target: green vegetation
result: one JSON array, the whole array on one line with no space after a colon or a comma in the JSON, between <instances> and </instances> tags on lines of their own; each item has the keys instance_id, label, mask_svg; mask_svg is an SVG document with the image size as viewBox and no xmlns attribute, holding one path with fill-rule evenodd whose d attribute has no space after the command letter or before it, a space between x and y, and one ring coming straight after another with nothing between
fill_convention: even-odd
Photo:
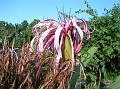
<instances>
[{"instance_id":1,"label":"green vegetation","mask_svg":"<svg viewBox=\"0 0 120 89\"><path fill-rule=\"evenodd\" d=\"M102 88L106 89L108 86L109 85L113 82L116 77L120 75L120 48L119 50L120 46L120 4L117 4L116 6L115 4L111 10L106 10L105 8L105 12L103 16L97 16L96 12L95 12L88 6L88 10L80 10L76 13L85 12L86 12L91 15L91 11L93 17L90 21L93 23L90 23L95 25L95 31L91 34L91 38L89 43L88 41L86 46L86 43L83 49L80 54L80 57L78 57L83 64L87 79L90 83L94 82L94 86L95 85L101 85L101 89ZM92 47L97 47L97 51L96 48L91 50L93 51L88 53L87 50L91 48ZM92 52L94 53L95 51L95 54L93 56ZM94 89L98 89L95 86L94 87L96 88ZM115 88L118 89L120 89L119 88ZM117 86L119 87L119 85ZM114 87L113 89L115 89ZM92 54L92 57L91 55ZM102 84L99 84L100 83Z\"/></svg>"},{"instance_id":2,"label":"green vegetation","mask_svg":"<svg viewBox=\"0 0 120 89\"><path fill-rule=\"evenodd\" d=\"M40 21L36 19L31 23L29 24L25 19L22 23L21 21L21 24L17 24L13 25L12 23L8 23L4 21L0 21L0 47L1 49L5 38L6 37L8 41L9 39L9 44L11 48L12 44L14 38L15 40L15 42L14 47L17 48L21 48L23 44L24 44L31 41L32 37L32 30L31 30L35 24L36 24Z\"/></svg>"},{"instance_id":3,"label":"green vegetation","mask_svg":"<svg viewBox=\"0 0 120 89\"><path fill-rule=\"evenodd\" d=\"M89 9L83 10L79 10L75 12L79 14L83 13L87 13L91 15L92 16L91 20L87 22L89 30L91 30L91 36L90 40L83 39L83 47L76 57L80 62L80 63L75 69L72 78L71 76L71 81L64 80L64 82L70 82L71 86L70 84L71 89L119 89L120 87L120 83L119 85L120 79L120 27L120 4L114 5L111 10L106 10L106 8L103 16L98 16L96 11L95 11L86 3ZM51 52L45 53L42 56L44 61L40 64L40 60L35 66L35 61L33 60L35 56L34 53L30 55L29 48L29 44L33 37L32 30L33 26L34 26L40 21L36 19L31 23L30 24L25 20L19 24L15 24L15 25L8 23L4 21L0 21L0 89L6 89L10 88L12 89L21 88L38 89L36 88L43 89L45 86L49 87L47 86L53 87L52 84L61 83L59 79L63 80L59 76L64 77L68 76L69 72L65 70L66 74L62 71L59 73L57 73L53 76L49 74L53 73L51 65L47 64L52 64L53 60L53 55ZM71 46L68 39L66 39L66 44L64 45L69 45L65 50L65 59L71 58L71 53L70 50L68 56L66 53L70 48ZM65 65L69 66L68 67L68 71L70 66L69 64L71 63L65 62ZM51 79L51 83L50 85L48 79ZM7 51L11 48L12 52ZM65 66L64 65L60 65L63 66L60 68L65 69L63 68ZM95 29L92 33L92 31L95 26ZM16 61L19 65L18 67L16 63ZM56 78L56 80L52 79L50 78ZM64 74L64 76L60 75ZM16 81L18 81L17 83L16 85ZM61 84L60 89L62 85L63 84ZM18 56L15 55L17 54ZM44 60L47 59L49 60Z\"/></svg>"}]
</instances>

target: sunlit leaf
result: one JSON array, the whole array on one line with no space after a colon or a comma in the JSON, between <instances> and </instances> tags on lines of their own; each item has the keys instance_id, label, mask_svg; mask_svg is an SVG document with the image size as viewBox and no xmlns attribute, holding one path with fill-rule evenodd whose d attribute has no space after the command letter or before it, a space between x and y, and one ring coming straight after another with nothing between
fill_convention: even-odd
<instances>
[{"instance_id":1,"label":"sunlit leaf","mask_svg":"<svg viewBox=\"0 0 120 89\"><path fill-rule=\"evenodd\" d=\"M66 36L65 41L64 45L65 43L64 56L65 60L72 59L72 48L70 40L71 39L67 36Z\"/></svg>"}]
</instances>

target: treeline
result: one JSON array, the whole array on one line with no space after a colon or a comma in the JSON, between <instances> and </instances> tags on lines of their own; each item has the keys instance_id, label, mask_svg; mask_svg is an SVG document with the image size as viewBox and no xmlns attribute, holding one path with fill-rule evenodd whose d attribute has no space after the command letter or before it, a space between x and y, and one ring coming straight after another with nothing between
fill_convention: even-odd
<instances>
[{"instance_id":1,"label":"treeline","mask_svg":"<svg viewBox=\"0 0 120 89\"><path fill-rule=\"evenodd\" d=\"M25 20L19 24L15 24L15 25L11 23L8 23L4 21L0 21L0 47L1 49L5 38L9 41L9 45L11 46L13 42L13 38L15 42L14 46L15 48L19 48L25 44L26 42L30 42L30 41L32 38L32 27L40 21L38 19L34 19L34 21L29 24L27 21L28 20Z\"/></svg>"},{"instance_id":2,"label":"treeline","mask_svg":"<svg viewBox=\"0 0 120 89\"><path fill-rule=\"evenodd\" d=\"M95 52L94 61L90 63L94 66L96 65L96 68L100 68L102 72L102 77L105 78L109 78L114 77L120 74L120 64L119 66L120 62L120 4L117 4L116 6L115 4L111 10L106 10L106 13L105 11L104 16L97 17L94 21L96 29L94 33L91 36L90 46L94 46L98 47L98 49L96 53Z\"/></svg>"},{"instance_id":3,"label":"treeline","mask_svg":"<svg viewBox=\"0 0 120 89\"><path fill-rule=\"evenodd\" d=\"M88 28L92 31L93 28L90 27L92 27L91 24L93 25L94 24L95 29L93 33L91 33L91 37L89 41L85 40L83 48L81 51L80 55L84 55L78 57L79 59L82 63L85 69L84 69L86 73L87 79L89 81L110 80L112 80L112 81L109 81L109 83L113 81L113 80L115 77L120 75L120 40L120 4L116 4L109 10L105 9L103 16L98 16L96 12L88 5L88 9L86 10L80 10L76 12L79 14L80 14L83 12L90 14L93 18L89 21L88 22ZM93 49L89 51L88 49L92 48L92 47L96 47L97 48L97 52L94 48ZM95 51L95 55L94 53Z\"/></svg>"}]
</instances>

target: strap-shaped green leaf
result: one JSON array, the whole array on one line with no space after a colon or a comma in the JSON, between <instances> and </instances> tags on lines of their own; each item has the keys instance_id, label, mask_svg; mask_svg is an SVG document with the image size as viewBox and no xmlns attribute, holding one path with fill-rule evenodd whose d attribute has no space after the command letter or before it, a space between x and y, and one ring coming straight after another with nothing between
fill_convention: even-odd
<instances>
[{"instance_id":1,"label":"strap-shaped green leaf","mask_svg":"<svg viewBox=\"0 0 120 89\"><path fill-rule=\"evenodd\" d=\"M66 36L65 41L64 56L65 60L72 59L72 46L70 41L70 37L68 36Z\"/></svg>"}]
</instances>

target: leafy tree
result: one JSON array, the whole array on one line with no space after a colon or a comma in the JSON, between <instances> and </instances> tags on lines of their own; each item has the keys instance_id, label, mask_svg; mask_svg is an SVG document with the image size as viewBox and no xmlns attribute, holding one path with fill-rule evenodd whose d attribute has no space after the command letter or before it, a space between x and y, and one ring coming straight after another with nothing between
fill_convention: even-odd
<instances>
[{"instance_id":1,"label":"leafy tree","mask_svg":"<svg viewBox=\"0 0 120 89\"><path fill-rule=\"evenodd\" d=\"M92 35L91 44L92 46L96 46L98 47L98 51L95 56L94 59L97 61L93 64L97 64L96 63L100 65L103 70L108 69L106 70L110 72L109 73L112 77L114 74L114 76L119 74L120 72L120 64L119 66L120 60L120 48L119 50L120 46L120 5L118 5L120 4L116 5L109 11L110 12L105 14L107 15L99 17L95 20L96 30Z\"/></svg>"},{"instance_id":2,"label":"leafy tree","mask_svg":"<svg viewBox=\"0 0 120 89\"><path fill-rule=\"evenodd\" d=\"M88 6L87 10L79 10L75 12L79 14L83 13L87 13L93 17L88 21L89 25L89 28L92 29L91 27L91 23L93 25L94 23L95 27L95 31L91 34L91 37L90 42L86 41L87 42L83 45L86 45L81 52L80 56L78 57L82 64L83 64L84 68L87 78L88 82L97 81L99 82L103 80L104 85L105 84L104 80L111 80L120 74L120 48L119 50L120 46L120 4L115 4L111 10L106 10L105 8L105 12L103 16L98 16L96 12L86 3L87 7ZM98 48L94 55L93 55L91 59L90 55L91 54L86 52L89 46L89 48L96 47ZM85 57L82 56L86 55L85 56ZM87 66L86 64L87 62Z\"/></svg>"},{"instance_id":3,"label":"leafy tree","mask_svg":"<svg viewBox=\"0 0 120 89\"><path fill-rule=\"evenodd\" d=\"M0 48L2 48L2 44L4 37L5 26L7 23L3 21L0 21Z\"/></svg>"}]
</instances>

